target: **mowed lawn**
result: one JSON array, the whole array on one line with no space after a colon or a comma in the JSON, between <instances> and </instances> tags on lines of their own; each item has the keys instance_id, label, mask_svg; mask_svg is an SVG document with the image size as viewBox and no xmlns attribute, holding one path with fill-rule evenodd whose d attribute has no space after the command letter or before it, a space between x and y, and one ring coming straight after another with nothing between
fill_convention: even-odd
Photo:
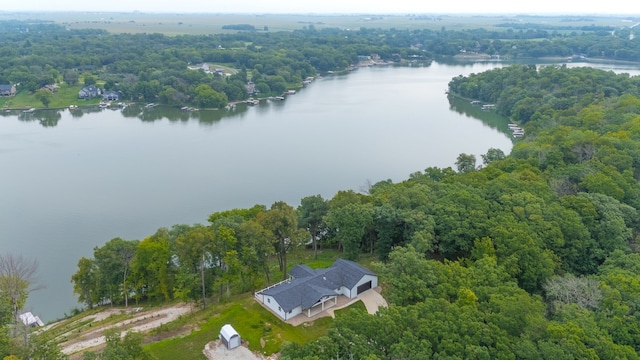
<instances>
[{"instance_id":1,"label":"mowed lawn","mask_svg":"<svg viewBox=\"0 0 640 360\"><path fill-rule=\"evenodd\" d=\"M87 105L98 104L101 99L100 97L89 100L78 100L78 91L84 86L82 85L70 85L63 83L58 85L59 87L58 91L52 94L51 101L47 108L63 108L72 104L83 105ZM12 97L4 97L0 98L0 108L24 109L35 108L44 108L44 104L35 98L34 94L24 89L18 89L18 93Z\"/></svg>"},{"instance_id":2,"label":"mowed lawn","mask_svg":"<svg viewBox=\"0 0 640 360\"><path fill-rule=\"evenodd\" d=\"M243 341L247 341L250 350L268 355L278 352L285 342L305 343L327 334L330 325L334 320L329 317L322 318L312 322L295 327L282 321L273 314L265 309L248 294L229 303L213 305L207 312L208 316L198 325L199 329L193 331L186 336L165 340L147 345L146 348L155 360L205 359L202 351L207 343L217 339L221 327L226 324L231 324L240 335Z\"/></svg>"}]
</instances>

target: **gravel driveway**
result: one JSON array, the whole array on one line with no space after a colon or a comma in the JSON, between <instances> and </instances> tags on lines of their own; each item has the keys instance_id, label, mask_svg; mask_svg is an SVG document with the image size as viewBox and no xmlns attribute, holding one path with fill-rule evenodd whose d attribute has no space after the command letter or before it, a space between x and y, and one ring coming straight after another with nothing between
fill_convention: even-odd
<instances>
[{"instance_id":1,"label":"gravel driveway","mask_svg":"<svg viewBox=\"0 0 640 360\"><path fill-rule=\"evenodd\" d=\"M256 355L247 348L243 346L237 347L231 350L227 350L225 345L218 340L207 343L202 353L210 360L224 359L245 360L260 360L275 359L275 357L271 357L267 358L260 355Z\"/></svg>"}]
</instances>

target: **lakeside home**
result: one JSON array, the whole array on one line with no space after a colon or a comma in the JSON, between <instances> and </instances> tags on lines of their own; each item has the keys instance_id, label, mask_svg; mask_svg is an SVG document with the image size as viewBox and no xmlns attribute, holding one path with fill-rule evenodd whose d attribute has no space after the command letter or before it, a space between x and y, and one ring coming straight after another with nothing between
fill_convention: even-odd
<instances>
[{"instance_id":1,"label":"lakeside home","mask_svg":"<svg viewBox=\"0 0 640 360\"><path fill-rule=\"evenodd\" d=\"M378 286L378 276L370 270L352 261L339 259L331 267L324 269L312 269L305 265L296 265L289 271L290 278L255 293L255 298L266 307L285 321L301 314L311 317L337 304L337 297L342 296L352 299L356 298L362 293Z\"/></svg>"}]
</instances>

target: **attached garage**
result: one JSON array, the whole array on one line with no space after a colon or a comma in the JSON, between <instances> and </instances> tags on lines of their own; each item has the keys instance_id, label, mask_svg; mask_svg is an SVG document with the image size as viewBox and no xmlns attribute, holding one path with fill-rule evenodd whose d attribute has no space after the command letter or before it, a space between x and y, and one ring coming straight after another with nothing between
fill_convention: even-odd
<instances>
[{"instance_id":1,"label":"attached garage","mask_svg":"<svg viewBox=\"0 0 640 360\"><path fill-rule=\"evenodd\" d=\"M219 338L224 345L230 350L236 347L240 346L241 342L240 336L232 326L227 324L222 327L220 331Z\"/></svg>"},{"instance_id":2,"label":"attached garage","mask_svg":"<svg viewBox=\"0 0 640 360\"><path fill-rule=\"evenodd\" d=\"M367 282L362 284L357 287L357 295L358 295L372 288L372 282L371 280Z\"/></svg>"}]
</instances>

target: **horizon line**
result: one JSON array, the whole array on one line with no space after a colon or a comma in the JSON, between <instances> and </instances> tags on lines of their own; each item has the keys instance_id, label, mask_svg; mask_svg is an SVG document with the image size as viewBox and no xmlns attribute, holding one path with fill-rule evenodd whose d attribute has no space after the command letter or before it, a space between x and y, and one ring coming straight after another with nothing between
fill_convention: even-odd
<instances>
[{"instance_id":1,"label":"horizon line","mask_svg":"<svg viewBox=\"0 0 640 360\"><path fill-rule=\"evenodd\" d=\"M524 11L520 12L312 12L254 12L232 11L215 12L175 11L131 10L128 11L120 10L21 10L0 10L0 14L29 13L86 13L119 14L161 14L184 15L257 15L261 16L270 15L292 15L315 16L360 16L367 15L408 16L428 15L433 16L448 16L452 15L473 16L577 16L607 17L633 17L640 16L640 13L636 14L622 13L613 13L579 12L574 13L556 12L528 12Z\"/></svg>"}]
</instances>

